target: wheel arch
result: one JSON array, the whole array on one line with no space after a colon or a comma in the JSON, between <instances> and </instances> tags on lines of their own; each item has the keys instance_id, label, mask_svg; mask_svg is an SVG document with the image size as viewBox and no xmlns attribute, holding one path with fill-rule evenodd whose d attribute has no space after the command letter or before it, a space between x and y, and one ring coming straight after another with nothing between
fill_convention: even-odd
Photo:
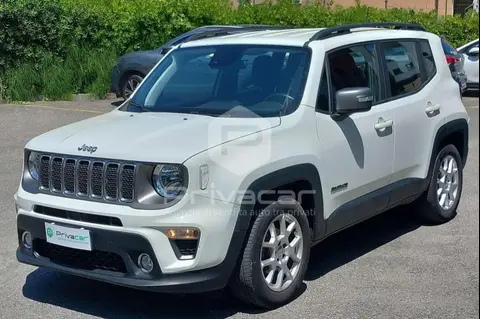
<instances>
[{"instance_id":1,"label":"wheel arch","mask_svg":"<svg viewBox=\"0 0 480 319\"><path fill-rule=\"evenodd\" d=\"M462 167L465 167L468 158L469 148L468 144L469 142L469 127L468 123L466 119L459 119L451 121L445 124L437 131L434 142L431 155L426 188L428 187L428 183L431 179L437 155L443 147L449 144L453 144L458 150L461 156L462 160Z\"/></svg>"},{"instance_id":2,"label":"wheel arch","mask_svg":"<svg viewBox=\"0 0 480 319\"><path fill-rule=\"evenodd\" d=\"M313 241L325 236L325 224L323 210L324 209L322 187L320 176L316 167L312 164L304 163L283 168L269 173L255 180L248 186L246 194L242 198L240 205L240 210L236 229L244 231L248 233L255 218L261 211L263 205L258 205L257 199L253 202L250 194L255 194L255 197L262 196L262 200L270 200L269 196L278 196L287 195L289 190L292 191L298 195L298 191L305 191L301 197L307 202L308 210L306 212L313 234ZM313 191L309 193L309 189ZM302 207L305 210L304 204ZM310 198L312 202L309 202Z\"/></svg>"}]
</instances>

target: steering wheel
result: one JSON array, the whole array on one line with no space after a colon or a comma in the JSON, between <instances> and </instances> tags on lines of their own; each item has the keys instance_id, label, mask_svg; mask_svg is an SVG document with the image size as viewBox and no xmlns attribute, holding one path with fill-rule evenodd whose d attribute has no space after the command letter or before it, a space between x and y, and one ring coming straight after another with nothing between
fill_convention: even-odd
<instances>
[{"instance_id":1,"label":"steering wheel","mask_svg":"<svg viewBox=\"0 0 480 319\"><path fill-rule=\"evenodd\" d=\"M271 94L264 99L264 103L265 102L272 99L279 98L279 97L283 98L282 102L286 101L284 100L286 99L290 99L288 100L294 101L294 98L287 94L281 93L274 93L272 94Z\"/></svg>"}]
</instances>

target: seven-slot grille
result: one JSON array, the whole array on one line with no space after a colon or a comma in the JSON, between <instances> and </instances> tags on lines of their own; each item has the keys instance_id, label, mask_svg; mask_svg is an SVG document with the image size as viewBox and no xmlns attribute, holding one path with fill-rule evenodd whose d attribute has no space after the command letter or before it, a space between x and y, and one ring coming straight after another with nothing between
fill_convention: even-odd
<instances>
[{"instance_id":1,"label":"seven-slot grille","mask_svg":"<svg viewBox=\"0 0 480 319\"><path fill-rule=\"evenodd\" d=\"M132 202L134 199L135 175L135 165L122 163L91 159L73 158L49 155L41 155L39 158L39 178L40 190L45 191L49 191L61 195L67 195L79 197L110 201Z\"/></svg>"}]
</instances>

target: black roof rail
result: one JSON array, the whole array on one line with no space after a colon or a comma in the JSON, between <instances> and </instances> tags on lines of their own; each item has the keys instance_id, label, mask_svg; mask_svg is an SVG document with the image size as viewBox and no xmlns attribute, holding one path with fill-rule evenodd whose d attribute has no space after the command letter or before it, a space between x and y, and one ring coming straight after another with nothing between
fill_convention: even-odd
<instances>
[{"instance_id":1,"label":"black roof rail","mask_svg":"<svg viewBox=\"0 0 480 319\"><path fill-rule=\"evenodd\" d=\"M214 37L223 36L240 33L258 31L278 30L291 29L292 27L261 25L238 25L237 24L238 28L234 27L227 27L214 30L209 30L202 32L200 32L186 39L183 43L197 40L202 39Z\"/></svg>"},{"instance_id":2,"label":"black roof rail","mask_svg":"<svg viewBox=\"0 0 480 319\"><path fill-rule=\"evenodd\" d=\"M315 34L310 38L309 42L319 40L321 40L341 35L347 34L352 32L352 29L361 28L392 28L398 30L407 30L426 31L426 29L419 24L411 23L382 22L375 22L371 23L364 23L344 25L337 26L324 29L320 31Z\"/></svg>"}]
</instances>

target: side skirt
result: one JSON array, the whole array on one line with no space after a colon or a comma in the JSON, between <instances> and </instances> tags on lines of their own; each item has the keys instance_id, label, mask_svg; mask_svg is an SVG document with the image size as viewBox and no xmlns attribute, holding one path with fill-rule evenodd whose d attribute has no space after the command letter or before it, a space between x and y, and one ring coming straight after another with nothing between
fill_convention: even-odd
<instances>
[{"instance_id":1,"label":"side skirt","mask_svg":"<svg viewBox=\"0 0 480 319\"><path fill-rule=\"evenodd\" d=\"M320 240L315 242L315 244L326 238L326 237L364 221L384 212L399 206L410 203L414 201L425 192L428 187L428 180L417 178L408 178L394 183L345 204L338 208L326 221L326 236ZM387 202L387 207L383 204Z\"/></svg>"}]
</instances>

